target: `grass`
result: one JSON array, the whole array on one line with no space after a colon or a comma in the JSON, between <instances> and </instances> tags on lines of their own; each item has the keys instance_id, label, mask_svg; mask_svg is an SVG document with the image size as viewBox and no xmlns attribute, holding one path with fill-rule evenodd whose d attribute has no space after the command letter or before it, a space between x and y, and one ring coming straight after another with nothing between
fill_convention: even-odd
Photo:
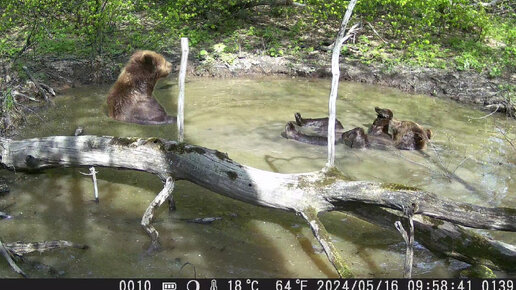
<instances>
[{"instance_id":1,"label":"grass","mask_svg":"<svg viewBox=\"0 0 516 290\"><path fill-rule=\"evenodd\" d=\"M154 19L157 13L147 12L123 17L125 22L119 25L120 30L112 31L105 35L101 43L95 43L95 52L87 41L56 28L50 34L42 33L40 38L33 39L30 56L45 55L54 56L71 55L82 57L90 57L97 53L109 58L113 56L128 54L137 49L150 49L162 52L175 52L180 37L184 36L188 37L193 51L201 60L222 59L229 63L235 59L235 55L244 52L280 57L287 56L301 60L310 59L313 54L329 54L327 47L334 41L341 19L331 18L322 21L306 10L289 7L262 7L249 10L244 10L230 17L215 17L173 25L165 24L164 17ZM363 20L363 28L354 43L348 43L343 47L342 54L347 59L360 61L365 64L381 63L390 68L401 65L463 71L474 71L485 74L492 78L507 77L516 72L516 17L490 15L489 22L482 31L480 35L463 33L459 30L432 27L432 30L425 29L423 25L416 27L399 15L379 15L372 16L355 14L351 22ZM4 39L0 40L0 54L11 58L17 51L13 45L21 46L27 34L16 27Z\"/></svg>"},{"instance_id":2,"label":"grass","mask_svg":"<svg viewBox=\"0 0 516 290\"><path fill-rule=\"evenodd\" d=\"M484 32L485 36L481 39L459 33L434 35L430 33L425 33L411 27L399 28L396 33L389 32L394 26L385 24L383 20L372 21L371 25L379 35L374 32L369 25L364 25L360 34L354 43L347 43L341 52L344 57L351 60L357 60L365 64L380 63L392 68L397 65L402 65L463 71L473 71L485 74L492 78L507 76L516 72L516 21L506 18L493 17L493 21ZM334 20L311 25L315 21L309 14L288 8L276 9L275 14L264 12L246 16L242 19L229 20L218 26L209 38L193 37L201 40L197 43L206 54L217 54L213 46L217 43L225 44L224 53L238 53L244 51L275 57L288 56L303 60L315 52L322 54L329 53L325 48L332 43L341 20ZM187 31L190 36L204 33L199 30Z\"/></svg>"}]
</instances>

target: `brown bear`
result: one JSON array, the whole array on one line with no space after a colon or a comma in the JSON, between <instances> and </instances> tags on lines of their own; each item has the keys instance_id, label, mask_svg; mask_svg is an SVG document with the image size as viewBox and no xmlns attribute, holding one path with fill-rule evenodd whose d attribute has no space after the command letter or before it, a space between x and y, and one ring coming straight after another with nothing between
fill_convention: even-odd
<instances>
[{"instance_id":1,"label":"brown bear","mask_svg":"<svg viewBox=\"0 0 516 290\"><path fill-rule=\"evenodd\" d=\"M328 127L329 118L318 118L314 119L306 118L307 119L303 118L302 117L300 113L295 113L295 117L297 125L302 127L311 129L318 133L327 133ZM339 120L335 120L335 131L337 132L341 132L343 131L343 127Z\"/></svg>"},{"instance_id":2,"label":"brown bear","mask_svg":"<svg viewBox=\"0 0 516 290\"><path fill-rule=\"evenodd\" d=\"M120 121L147 125L166 124L174 123L176 118L168 115L164 109L152 95L155 86L158 79L168 76L172 68L172 64L161 55L152 51L142 50L134 53L120 74L117 80L111 89L107 98L108 112L109 117Z\"/></svg>"},{"instance_id":3,"label":"brown bear","mask_svg":"<svg viewBox=\"0 0 516 290\"><path fill-rule=\"evenodd\" d=\"M377 118L374 122L369 132L374 132L382 134L386 134L391 135L396 148L406 150L420 150L425 148L432 135L432 131L430 129L426 129L414 122L410 121L402 121L394 119L392 111L388 109L382 109L375 106L375 110L377 113Z\"/></svg>"},{"instance_id":4,"label":"brown bear","mask_svg":"<svg viewBox=\"0 0 516 290\"><path fill-rule=\"evenodd\" d=\"M393 118L392 110L375 107L377 113L377 117L369 129L367 135L363 129L358 127L342 133L342 126L340 122L336 121L336 143L343 143L353 148L374 148L385 149L394 147L405 150L420 150L426 148L426 144L431 137L432 133L430 129L425 129L415 122L409 121L399 121ZM292 122L288 122L282 136L288 139L293 139L305 143L317 145L327 145L326 131L322 130L317 130L317 128L323 128L327 129L328 123L327 118L311 119L302 119L300 114L296 112L295 116L297 125ZM307 124L310 130L315 128L315 136L302 131ZM310 120L310 122L303 121Z\"/></svg>"}]
</instances>

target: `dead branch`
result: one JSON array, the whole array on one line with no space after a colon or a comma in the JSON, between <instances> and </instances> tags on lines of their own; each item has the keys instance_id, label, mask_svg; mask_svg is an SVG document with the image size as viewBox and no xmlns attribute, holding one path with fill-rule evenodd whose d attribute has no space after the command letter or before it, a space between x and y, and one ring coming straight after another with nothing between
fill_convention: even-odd
<instances>
[{"instance_id":1,"label":"dead branch","mask_svg":"<svg viewBox=\"0 0 516 290\"><path fill-rule=\"evenodd\" d=\"M5 248L8 250L10 254L20 257L27 254L30 254L35 252L42 253L58 249L67 248L86 249L90 248L86 245L82 244L78 244L71 242L63 240L54 240L56 241L33 242L29 243L18 241L4 244Z\"/></svg>"},{"instance_id":2,"label":"dead branch","mask_svg":"<svg viewBox=\"0 0 516 290\"><path fill-rule=\"evenodd\" d=\"M379 39L383 41L382 42L386 43L388 42L384 40L378 33L375 29L370 22L366 22L371 29L374 33L377 37L378 36Z\"/></svg>"},{"instance_id":3,"label":"dead branch","mask_svg":"<svg viewBox=\"0 0 516 290\"><path fill-rule=\"evenodd\" d=\"M403 278L411 278L412 273L413 257L413 253L414 231L413 214L416 209L414 208L409 208L405 210L405 214L409 221L409 231L407 232L402 225L401 221L397 221L394 223L396 228L402 236L406 244L406 253Z\"/></svg>"},{"instance_id":4,"label":"dead branch","mask_svg":"<svg viewBox=\"0 0 516 290\"><path fill-rule=\"evenodd\" d=\"M49 100L47 93L43 88L36 80L26 66L22 66L23 70L25 71L27 75L35 85L37 89L38 89L45 100L46 101L48 102Z\"/></svg>"},{"instance_id":5,"label":"dead branch","mask_svg":"<svg viewBox=\"0 0 516 290\"><path fill-rule=\"evenodd\" d=\"M188 58L189 49L188 42L188 38L183 37L181 40L181 48L182 50L180 66L180 71L178 79L179 86L178 105L177 121L178 133L178 141L183 142L184 138L184 104L185 92L184 94L185 86L186 70Z\"/></svg>"},{"instance_id":6,"label":"dead branch","mask_svg":"<svg viewBox=\"0 0 516 290\"><path fill-rule=\"evenodd\" d=\"M56 95L56 94L53 88L43 83L40 83L40 86L48 92L51 96L55 97Z\"/></svg>"},{"instance_id":7,"label":"dead branch","mask_svg":"<svg viewBox=\"0 0 516 290\"><path fill-rule=\"evenodd\" d=\"M413 216L415 232L415 239L425 247L436 254L445 256L460 260L470 264L483 264L494 269L512 271L516 270L516 247L502 242L497 241L472 231L453 224L449 222L438 221L428 217L422 216ZM374 206L354 203L350 203L345 207L346 212L356 217L392 231L392 224L401 218L396 212Z\"/></svg>"},{"instance_id":8,"label":"dead branch","mask_svg":"<svg viewBox=\"0 0 516 290\"><path fill-rule=\"evenodd\" d=\"M0 253L2 254L9 264L14 271L19 274L23 277L27 278L28 277L17 265L12 258L11 255L8 250L0 240Z\"/></svg>"},{"instance_id":9,"label":"dead branch","mask_svg":"<svg viewBox=\"0 0 516 290\"><path fill-rule=\"evenodd\" d=\"M94 189L94 194L95 202L98 203L99 203L98 191L97 180L96 174L98 173L95 169L95 167L89 167L90 173L86 173L80 172L80 174L88 176L92 176L92 178Z\"/></svg>"},{"instance_id":10,"label":"dead branch","mask_svg":"<svg viewBox=\"0 0 516 290\"><path fill-rule=\"evenodd\" d=\"M324 250L328 258L333 265L337 271L340 277L345 278L352 278L353 274L347 265L343 263L343 260L339 252L335 247L331 241L331 239L326 229L322 223L319 219L315 210L311 208L307 208L306 210L300 212L301 216L307 221L311 228L313 233L316 238L320 243Z\"/></svg>"},{"instance_id":11,"label":"dead branch","mask_svg":"<svg viewBox=\"0 0 516 290\"><path fill-rule=\"evenodd\" d=\"M496 113L500 108L500 104L496 104L496 106L495 110L488 114L481 117L476 118L472 117L468 117L468 121L473 120L477 120L484 119Z\"/></svg>"},{"instance_id":12,"label":"dead branch","mask_svg":"<svg viewBox=\"0 0 516 290\"><path fill-rule=\"evenodd\" d=\"M151 238L151 247L148 249L151 251L159 249L159 242L158 240L159 234L155 228L150 224L154 216L155 210L165 202L172 194L174 187L174 182L171 176L166 179L165 185L163 189L154 199L149 205L144 214L141 221L141 224L144 229Z\"/></svg>"},{"instance_id":13,"label":"dead branch","mask_svg":"<svg viewBox=\"0 0 516 290\"><path fill-rule=\"evenodd\" d=\"M12 219L12 216L4 212L0 211L0 219Z\"/></svg>"},{"instance_id":14,"label":"dead branch","mask_svg":"<svg viewBox=\"0 0 516 290\"><path fill-rule=\"evenodd\" d=\"M305 4L295 2L292 0L258 0L256 1L252 1L240 3L235 5L235 9L237 7L240 9L247 9L252 8L258 6L287 6L304 7L307 5Z\"/></svg>"},{"instance_id":15,"label":"dead branch","mask_svg":"<svg viewBox=\"0 0 516 290\"><path fill-rule=\"evenodd\" d=\"M16 97L20 96L30 100L33 101L38 102L40 101L36 99L27 95L17 91L18 90L14 90L11 92L12 96Z\"/></svg>"},{"instance_id":16,"label":"dead branch","mask_svg":"<svg viewBox=\"0 0 516 290\"><path fill-rule=\"evenodd\" d=\"M57 249L68 248L86 249L90 248L86 245L78 244L63 240L49 241L28 243L17 241L19 242L6 243L4 244L0 239L0 252L8 262L11 267L14 271L18 273L22 276L26 278L28 277L17 265L12 258L18 257L18 258L31 253L37 252L41 253Z\"/></svg>"}]
</instances>

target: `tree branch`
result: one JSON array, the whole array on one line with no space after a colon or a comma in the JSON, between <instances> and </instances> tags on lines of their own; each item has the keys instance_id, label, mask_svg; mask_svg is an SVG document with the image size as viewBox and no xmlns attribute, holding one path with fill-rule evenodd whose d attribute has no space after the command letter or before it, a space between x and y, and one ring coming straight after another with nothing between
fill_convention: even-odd
<instances>
[{"instance_id":1,"label":"tree branch","mask_svg":"<svg viewBox=\"0 0 516 290\"><path fill-rule=\"evenodd\" d=\"M415 215L413 218L415 231L415 239L425 247L436 254L445 256L460 260L470 264L483 264L491 268L512 271L516 270L516 247L502 242L497 241L472 231L453 224L449 222L439 221L428 217ZM354 203L350 203L343 209L348 213L361 219L382 227L389 230L393 230L392 224L401 218L395 211L381 208L376 206Z\"/></svg>"},{"instance_id":2,"label":"tree branch","mask_svg":"<svg viewBox=\"0 0 516 290\"><path fill-rule=\"evenodd\" d=\"M327 231L322 223L319 219L315 210L311 208L307 208L307 209L301 212L300 213L304 219L308 222L313 233L316 238L320 243L324 250L328 258L335 268L341 278L352 278L353 274L340 255L339 251L335 248Z\"/></svg>"},{"instance_id":3,"label":"tree branch","mask_svg":"<svg viewBox=\"0 0 516 290\"><path fill-rule=\"evenodd\" d=\"M6 248L2 242L0 240L0 254L2 254L9 264L13 270L22 276L22 277L27 278L28 276L19 268L10 255L9 251Z\"/></svg>"},{"instance_id":4,"label":"tree branch","mask_svg":"<svg viewBox=\"0 0 516 290\"><path fill-rule=\"evenodd\" d=\"M159 242L158 240L159 234L155 228L150 224L154 216L155 210L161 206L172 194L174 187L174 180L169 176L166 180L164 187L158 195L154 199L149 205L144 214L141 221L141 225L150 237L151 239L151 247L148 249L151 251L159 249Z\"/></svg>"}]
</instances>

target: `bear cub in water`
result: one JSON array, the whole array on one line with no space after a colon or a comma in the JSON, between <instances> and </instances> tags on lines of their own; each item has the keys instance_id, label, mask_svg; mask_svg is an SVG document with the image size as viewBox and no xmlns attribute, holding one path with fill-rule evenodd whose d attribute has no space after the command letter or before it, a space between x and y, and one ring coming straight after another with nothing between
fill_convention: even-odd
<instances>
[{"instance_id":1,"label":"bear cub in water","mask_svg":"<svg viewBox=\"0 0 516 290\"><path fill-rule=\"evenodd\" d=\"M168 115L164 109L152 95L155 86L158 79L168 76L172 69L172 64L161 55L152 51L145 50L134 53L120 74L117 80L111 89L107 98L108 112L109 117L120 121L148 125L167 124L174 123L176 118Z\"/></svg>"},{"instance_id":2,"label":"bear cub in water","mask_svg":"<svg viewBox=\"0 0 516 290\"><path fill-rule=\"evenodd\" d=\"M375 107L377 113L377 117L369 129L367 135L362 128L358 127L343 133L343 127L340 122L336 119L336 143L343 143L353 148L367 148L371 147L385 149L392 147L405 150L419 150L424 149L432 134L431 129L425 129L415 122L409 121L400 121L393 118L392 110ZM295 113L296 124L293 122L288 122L282 135L283 137L310 144L319 145L327 145L327 139L328 118L308 119L303 119L299 113ZM310 134L300 131L308 128L316 134Z\"/></svg>"}]
</instances>

